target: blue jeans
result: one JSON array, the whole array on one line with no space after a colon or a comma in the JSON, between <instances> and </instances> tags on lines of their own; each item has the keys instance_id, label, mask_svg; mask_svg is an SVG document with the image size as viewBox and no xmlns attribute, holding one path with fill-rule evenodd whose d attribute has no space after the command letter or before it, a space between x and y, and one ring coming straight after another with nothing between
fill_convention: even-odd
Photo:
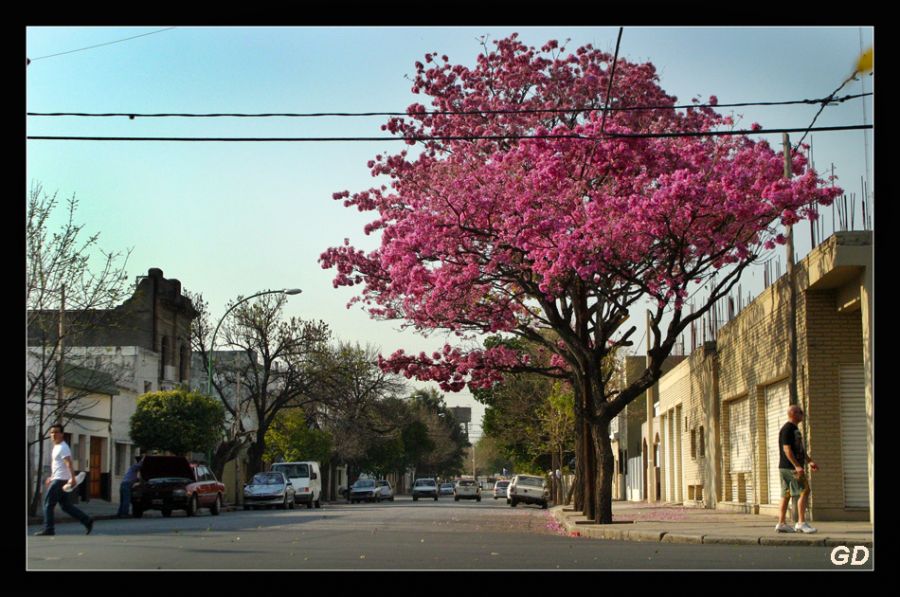
<instances>
[{"instance_id":1,"label":"blue jeans","mask_svg":"<svg viewBox=\"0 0 900 597\"><path fill-rule=\"evenodd\" d=\"M44 498L44 530L50 532L54 532L55 528L54 519L54 512L57 502L64 512L77 519L86 526L91 519L88 515L73 505L70 499L70 493L65 492L62 488L68 482L64 480L54 480L47 489Z\"/></svg>"},{"instance_id":2,"label":"blue jeans","mask_svg":"<svg viewBox=\"0 0 900 597\"><path fill-rule=\"evenodd\" d=\"M129 515L131 497L133 481L122 481L120 485L120 502L117 515L121 517L125 517Z\"/></svg>"}]
</instances>

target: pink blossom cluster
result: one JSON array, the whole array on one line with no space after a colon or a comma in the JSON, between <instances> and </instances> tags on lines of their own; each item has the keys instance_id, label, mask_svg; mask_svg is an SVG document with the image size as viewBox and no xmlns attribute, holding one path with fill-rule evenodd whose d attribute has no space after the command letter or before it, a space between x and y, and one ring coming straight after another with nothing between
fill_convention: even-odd
<instances>
[{"instance_id":1,"label":"pink blossom cluster","mask_svg":"<svg viewBox=\"0 0 900 597\"><path fill-rule=\"evenodd\" d=\"M390 184L355 193L343 191L333 195L347 206L378 213L364 232L381 234L381 246L367 255L346 244L326 251L321 258L322 267L336 269L335 286L363 286L360 297L374 317L406 319L418 328L495 333L539 328L540 304L577 294L608 297L638 289L661 304L681 308L688 295L688 284L702 281L723 267L752 260L763 248L785 241L776 228L812 216L814 204L828 205L841 191L820 179L800 152L791 156L792 179L783 178L783 158L766 143L739 136L660 138L608 137L607 133L708 132L732 123L709 106L674 110L676 99L660 89L654 65L617 61L611 107L667 106L661 109L612 111L602 118L613 57L588 45L569 53L554 40L539 50L524 46L515 35L499 41L470 68L430 53L417 65L412 91L431 97L431 111L512 111L483 114L427 114L423 103L410 106L405 117L393 118L383 127L396 135L464 137L499 135L575 134L597 140L548 138L526 139L433 140L424 143L425 151L412 161L404 151L392 156L379 155L369 164L373 175L390 177ZM461 389L466 381L477 387L491 384L518 359L499 350L467 352L447 349L437 357L411 357L399 351L383 362L385 368L440 382L445 389ZM557 352L556 364L563 366L564 345ZM580 108L560 113L537 111Z\"/></svg>"}]
</instances>

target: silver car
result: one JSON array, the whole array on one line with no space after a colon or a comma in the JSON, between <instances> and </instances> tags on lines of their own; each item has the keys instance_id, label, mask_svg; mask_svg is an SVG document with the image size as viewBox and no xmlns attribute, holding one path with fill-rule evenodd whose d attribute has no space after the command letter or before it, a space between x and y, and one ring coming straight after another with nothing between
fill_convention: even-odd
<instances>
[{"instance_id":1,"label":"silver car","mask_svg":"<svg viewBox=\"0 0 900 597\"><path fill-rule=\"evenodd\" d=\"M289 479L280 471L256 473L249 483L245 484L243 492L244 510L261 507L279 507L283 509L293 509L295 505L295 490Z\"/></svg>"},{"instance_id":2,"label":"silver car","mask_svg":"<svg viewBox=\"0 0 900 597\"><path fill-rule=\"evenodd\" d=\"M385 500L394 501L394 493L392 487L388 481L383 479L376 481L376 486L379 492L378 500Z\"/></svg>"},{"instance_id":3,"label":"silver car","mask_svg":"<svg viewBox=\"0 0 900 597\"><path fill-rule=\"evenodd\" d=\"M381 498L381 490L377 485L375 479L359 479L350 487L350 499L351 503L357 503L363 501L379 502Z\"/></svg>"},{"instance_id":4,"label":"silver car","mask_svg":"<svg viewBox=\"0 0 900 597\"><path fill-rule=\"evenodd\" d=\"M499 498L507 498L507 489L510 483L510 480L500 480L495 483L493 490L493 496L495 500Z\"/></svg>"}]
</instances>

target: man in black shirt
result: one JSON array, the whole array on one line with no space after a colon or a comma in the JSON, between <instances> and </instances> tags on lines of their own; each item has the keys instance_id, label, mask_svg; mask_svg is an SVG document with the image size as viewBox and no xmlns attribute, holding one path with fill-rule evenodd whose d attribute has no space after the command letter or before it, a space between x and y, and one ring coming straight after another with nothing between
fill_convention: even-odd
<instances>
[{"instance_id":1,"label":"man in black shirt","mask_svg":"<svg viewBox=\"0 0 900 597\"><path fill-rule=\"evenodd\" d=\"M805 522L805 511L810 493L809 485L804 468L805 462L809 462L811 470L815 471L819 468L806 451L801 433L798 427L804 416L802 409L797 405L791 405L788 410L788 422L784 424L779 433L779 445L782 449L779 461L779 471L781 479L782 497L780 508L779 520L775 530L779 532L792 532L815 533L816 529ZM791 496L798 496L798 522L793 528L785 523L786 512Z\"/></svg>"}]
</instances>

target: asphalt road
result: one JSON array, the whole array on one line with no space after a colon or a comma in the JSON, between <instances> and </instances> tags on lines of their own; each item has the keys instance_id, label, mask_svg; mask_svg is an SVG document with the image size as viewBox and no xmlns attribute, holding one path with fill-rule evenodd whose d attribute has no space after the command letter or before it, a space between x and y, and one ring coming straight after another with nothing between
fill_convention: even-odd
<instances>
[{"instance_id":1,"label":"asphalt road","mask_svg":"<svg viewBox=\"0 0 900 597\"><path fill-rule=\"evenodd\" d=\"M831 548L719 545L690 545L601 540L567 537L555 530L547 510L534 506L508 507L503 500L459 501L444 496L437 502L400 496L393 502L374 504L329 504L320 509L238 511L212 516L205 510L191 519L176 511L170 519L151 511L141 519L96 521L92 535L86 536L80 523L58 524L55 537L32 537L38 527L29 527L26 542L26 569L31 570L533 570L698 570L837 569L830 561Z\"/></svg>"}]
</instances>

